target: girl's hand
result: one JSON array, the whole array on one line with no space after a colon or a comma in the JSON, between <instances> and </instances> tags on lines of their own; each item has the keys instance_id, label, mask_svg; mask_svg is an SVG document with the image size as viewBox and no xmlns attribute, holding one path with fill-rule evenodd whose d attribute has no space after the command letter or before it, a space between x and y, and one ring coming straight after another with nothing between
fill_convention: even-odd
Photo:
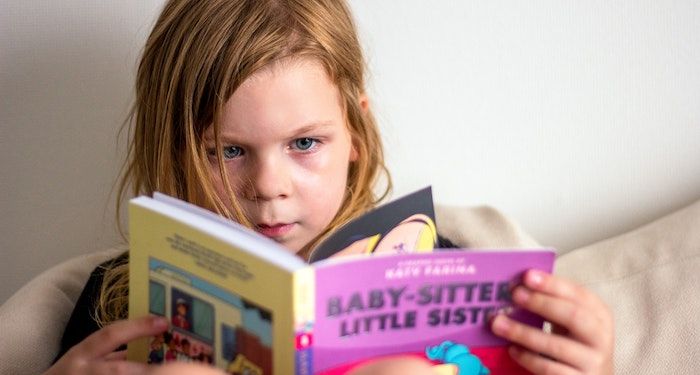
<instances>
[{"instance_id":1,"label":"girl's hand","mask_svg":"<svg viewBox=\"0 0 700 375\"><path fill-rule=\"evenodd\" d=\"M168 323L165 318L149 316L138 319L119 321L109 325L92 334L71 349L44 374L47 375L72 374L145 374L150 370L148 365L126 361L126 351L113 352L114 350L134 339L156 335L165 331L168 327Z\"/></svg>"},{"instance_id":2,"label":"girl's hand","mask_svg":"<svg viewBox=\"0 0 700 375\"><path fill-rule=\"evenodd\" d=\"M543 317L547 320L555 324L554 332L550 334L536 328L519 323L499 313L492 322L491 326L494 333L516 344L509 348L509 353L515 361L531 372L537 374L613 374L613 365L614 331L612 314L606 305L593 293L569 281L540 271L530 270L524 276L523 285L519 285L513 289L513 300L515 304Z\"/></svg>"}]
</instances>

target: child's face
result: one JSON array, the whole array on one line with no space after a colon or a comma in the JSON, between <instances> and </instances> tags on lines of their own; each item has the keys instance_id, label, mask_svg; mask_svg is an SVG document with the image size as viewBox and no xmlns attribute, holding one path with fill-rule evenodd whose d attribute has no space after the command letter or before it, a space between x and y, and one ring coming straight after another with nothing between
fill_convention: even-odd
<instances>
[{"instance_id":1,"label":"child's face","mask_svg":"<svg viewBox=\"0 0 700 375\"><path fill-rule=\"evenodd\" d=\"M237 89L224 108L220 130L226 171L239 201L258 231L296 252L301 249L325 229L338 211L345 195L349 163L357 158L349 133L338 89L330 79L321 65L310 60L283 61L250 77ZM226 202L225 188L219 176L216 156L210 156L215 186L220 197ZM204 137L210 155L214 152L213 129L209 128Z\"/></svg>"},{"instance_id":2,"label":"child's face","mask_svg":"<svg viewBox=\"0 0 700 375\"><path fill-rule=\"evenodd\" d=\"M177 307L177 311L179 315L186 315L187 311L187 306L183 304L178 304Z\"/></svg>"}]
</instances>

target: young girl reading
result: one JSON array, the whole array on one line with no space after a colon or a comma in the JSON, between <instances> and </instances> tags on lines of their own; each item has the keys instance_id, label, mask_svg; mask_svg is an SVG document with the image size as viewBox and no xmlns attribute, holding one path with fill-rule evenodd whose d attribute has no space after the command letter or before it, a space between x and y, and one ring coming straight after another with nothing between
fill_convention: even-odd
<instances>
[{"instance_id":1,"label":"young girl reading","mask_svg":"<svg viewBox=\"0 0 700 375\"><path fill-rule=\"evenodd\" d=\"M305 258L316 241L345 222L372 207L385 196L391 185L383 160L382 147L365 92L363 55L348 7L342 0L171 0L165 6L148 39L137 73L135 106L132 113L128 157L120 187L120 196L164 192L220 213L254 229ZM518 323L501 314L491 322L494 333L513 342L510 353L521 365L536 374L612 374L612 318L605 305L593 294L565 280L532 270L513 291L513 301L561 327L550 334ZM106 372L118 369L131 373L164 370L127 362L122 351L114 351L135 338L156 335L165 331L168 323L158 318L126 320L128 256L124 255L99 267L91 277L64 333L63 349L49 373ZM414 359L393 358L357 369L358 373L418 372L430 370ZM383 194L374 195L374 188L383 175L387 186Z\"/></svg>"}]
</instances>

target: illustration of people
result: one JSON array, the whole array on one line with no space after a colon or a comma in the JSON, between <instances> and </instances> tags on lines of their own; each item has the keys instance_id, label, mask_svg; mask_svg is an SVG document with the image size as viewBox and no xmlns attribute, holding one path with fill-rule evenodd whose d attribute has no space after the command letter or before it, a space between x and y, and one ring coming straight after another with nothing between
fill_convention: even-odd
<instances>
[{"instance_id":1,"label":"illustration of people","mask_svg":"<svg viewBox=\"0 0 700 375\"><path fill-rule=\"evenodd\" d=\"M428 252L432 250L437 238L437 233L435 225L432 219L426 215L422 214L415 214L403 220L385 234L378 234L359 239L335 254L331 257L339 257L356 254L393 253Z\"/></svg>"},{"instance_id":2,"label":"illustration of people","mask_svg":"<svg viewBox=\"0 0 700 375\"><path fill-rule=\"evenodd\" d=\"M435 225L429 216L422 214L415 214L405 219L383 236L372 251L374 253L397 253L420 252L426 252L432 250L437 240L437 233Z\"/></svg>"},{"instance_id":3,"label":"illustration of people","mask_svg":"<svg viewBox=\"0 0 700 375\"><path fill-rule=\"evenodd\" d=\"M180 342L180 350L178 354L177 355L177 361L182 362L190 362L192 361L191 352L191 346L189 340L185 338L183 338Z\"/></svg>"},{"instance_id":4,"label":"illustration of people","mask_svg":"<svg viewBox=\"0 0 700 375\"><path fill-rule=\"evenodd\" d=\"M164 358L165 362L169 362L177 360L177 344L170 332L164 332L164 342L167 348Z\"/></svg>"},{"instance_id":5,"label":"illustration of people","mask_svg":"<svg viewBox=\"0 0 700 375\"><path fill-rule=\"evenodd\" d=\"M149 364L158 364L163 362L165 354L164 342L165 342L164 333L154 336L152 341L151 341L149 354L148 361Z\"/></svg>"},{"instance_id":6,"label":"illustration of people","mask_svg":"<svg viewBox=\"0 0 700 375\"><path fill-rule=\"evenodd\" d=\"M205 363L208 364L212 364L213 361L211 355L208 354L204 352L200 352L198 356L195 358L193 359L197 362Z\"/></svg>"},{"instance_id":7,"label":"illustration of people","mask_svg":"<svg viewBox=\"0 0 700 375\"><path fill-rule=\"evenodd\" d=\"M172 317L172 322L173 326L181 328L186 330L190 330L191 325L187 317L187 313L189 309L189 306L186 300L182 298L178 298L176 302L176 313Z\"/></svg>"}]
</instances>

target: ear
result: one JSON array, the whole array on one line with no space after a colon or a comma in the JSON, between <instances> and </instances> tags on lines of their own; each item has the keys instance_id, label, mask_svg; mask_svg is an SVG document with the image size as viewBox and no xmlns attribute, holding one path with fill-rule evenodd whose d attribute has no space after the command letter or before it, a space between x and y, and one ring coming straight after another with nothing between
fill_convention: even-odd
<instances>
[{"instance_id":1,"label":"ear","mask_svg":"<svg viewBox=\"0 0 700 375\"><path fill-rule=\"evenodd\" d=\"M367 114L369 110L369 99L365 93L360 94L358 99L358 103L363 115ZM359 141L352 136L352 142L349 161L354 162L359 158L359 154L357 150L357 141Z\"/></svg>"},{"instance_id":2,"label":"ear","mask_svg":"<svg viewBox=\"0 0 700 375\"><path fill-rule=\"evenodd\" d=\"M360 94L359 99L359 105L361 110L363 114L367 114L369 110L369 100L366 94L362 93L364 94Z\"/></svg>"}]
</instances>

